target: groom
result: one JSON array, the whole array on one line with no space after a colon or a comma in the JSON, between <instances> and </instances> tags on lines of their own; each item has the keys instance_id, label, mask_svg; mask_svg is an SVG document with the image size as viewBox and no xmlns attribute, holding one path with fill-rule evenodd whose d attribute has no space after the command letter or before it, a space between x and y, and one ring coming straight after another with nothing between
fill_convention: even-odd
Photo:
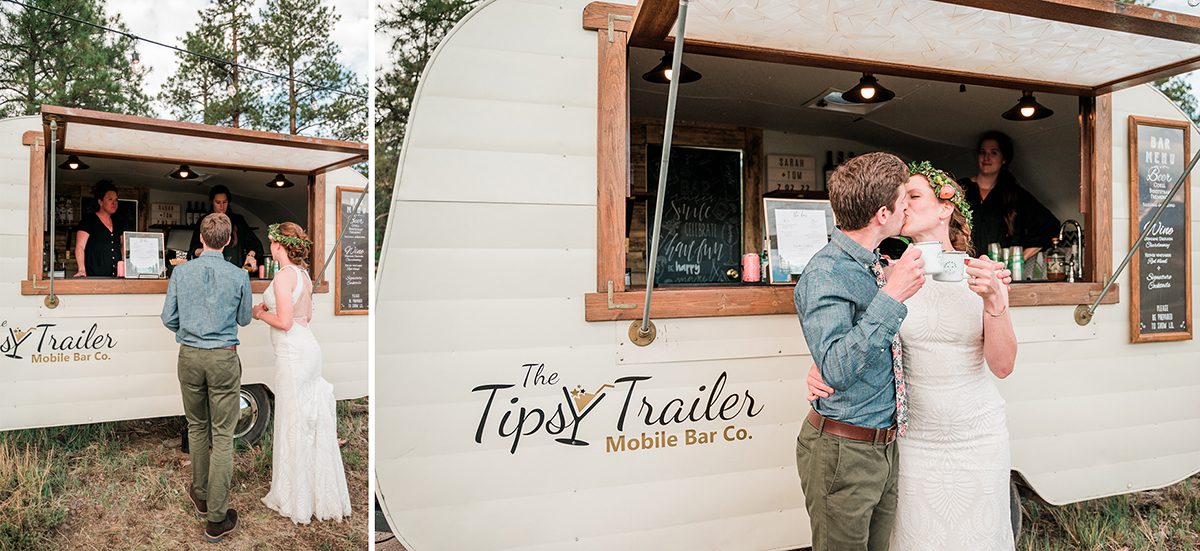
<instances>
[{"instance_id":1,"label":"groom","mask_svg":"<svg viewBox=\"0 0 1200 551\"><path fill-rule=\"evenodd\" d=\"M895 516L898 483L897 416L904 423L903 385L897 385L901 369L897 333L908 311L903 302L915 294L925 282L919 250L911 246L895 264L886 282L875 250L885 238L899 234L908 200L904 188L910 174L904 162L894 155L878 152L858 156L840 166L829 178L828 193L838 226L829 243L811 259L797 282L793 296L805 339L826 383L838 392L815 402L797 440L796 461L812 529L813 550L887 550Z\"/></svg>"},{"instance_id":2,"label":"groom","mask_svg":"<svg viewBox=\"0 0 1200 551\"><path fill-rule=\"evenodd\" d=\"M200 224L200 235L203 251L199 257L176 267L170 279L161 318L166 327L176 333L176 340L180 345L178 360L178 373L187 425L192 468L192 482L188 492L198 514L207 518L205 537L210 542L219 542L237 527L238 517L236 510L228 506L233 466L233 434L239 414L241 366L237 351L237 327L251 323L252 295L247 272L225 261L222 251L231 239L231 221L225 214L215 213L205 217Z\"/></svg>"}]
</instances>

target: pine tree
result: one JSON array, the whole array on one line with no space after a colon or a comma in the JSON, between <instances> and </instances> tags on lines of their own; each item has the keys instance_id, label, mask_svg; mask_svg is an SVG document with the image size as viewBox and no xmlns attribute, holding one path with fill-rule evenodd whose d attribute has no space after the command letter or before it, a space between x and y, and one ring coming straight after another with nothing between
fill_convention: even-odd
<instances>
[{"instance_id":1,"label":"pine tree","mask_svg":"<svg viewBox=\"0 0 1200 551\"><path fill-rule=\"evenodd\" d=\"M176 57L178 61L176 72L168 80L158 98L177 119L208 124L220 124L226 116L224 103L229 96L230 82L227 67L187 53L177 52ZM220 59L223 54L219 34L212 31L205 22L196 29L187 33L183 40L183 47L190 51L207 55Z\"/></svg>"},{"instance_id":2,"label":"pine tree","mask_svg":"<svg viewBox=\"0 0 1200 551\"><path fill-rule=\"evenodd\" d=\"M194 30L187 33L181 40L187 50L228 62L224 63L182 52L177 52L178 65L159 96L159 100L177 117L189 121L240 127L260 127L263 115L263 103L261 97L263 77L257 73L241 69L242 65L253 65L257 56L256 26L253 20L253 0L214 0L213 4L199 11L201 21Z\"/></svg>"},{"instance_id":3,"label":"pine tree","mask_svg":"<svg viewBox=\"0 0 1200 551\"><path fill-rule=\"evenodd\" d=\"M1154 81L1153 85L1176 103L1194 123L1200 124L1200 110L1191 83L1187 80L1185 75L1181 75Z\"/></svg>"},{"instance_id":4,"label":"pine tree","mask_svg":"<svg viewBox=\"0 0 1200 551\"><path fill-rule=\"evenodd\" d=\"M349 140L365 140L367 105L363 98L338 93L334 90L357 92L365 96L366 85L336 60L341 48L330 40L329 33L340 17L333 9L317 0L268 0L261 13L261 33L262 59L271 70L286 75L289 80L276 79L272 82L269 106L267 112L267 124L270 128L291 134L319 133Z\"/></svg>"},{"instance_id":5,"label":"pine tree","mask_svg":"<svg viewBox=\"0 0 1200 551\"><path fill-rule=\"evenodd\" d=\"M137 115L150 115L149 99L143 91L144 72L131 64L135 51L134 39L28 8L6 3L0 6L0 116L36 114L41 104L48 104L100 110ZM31 5L115 29L127 30L119 17L105 17L104 0L26 0Z\"/></svg>"},{"instance_id":6,"label":"pine tree","mask_svg":"<svg viewBox=\"0 0 1200 551\"><path fill-rule=\"evenodd\" d=\"M434 50L451 28L477 4L479 0L397 0L390 6L381 6L376 31L392 36L391 51L378 53L379 59L389 59L391 67L379 69L376 74L376 97L375 140L373 161L376 167L377 257L383 240L382 233L389 211L401 146L410 113L412 101L422 73Z\"/></svg>"}]
</instances>

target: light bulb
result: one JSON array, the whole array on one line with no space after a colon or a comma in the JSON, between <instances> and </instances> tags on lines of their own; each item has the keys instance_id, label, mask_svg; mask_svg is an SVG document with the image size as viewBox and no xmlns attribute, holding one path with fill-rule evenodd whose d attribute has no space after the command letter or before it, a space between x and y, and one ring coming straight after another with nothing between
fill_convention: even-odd
<instances>
[{"instance_id":1,"label":"light bulb","mask_svg":"<svg viewBox=\"0 0 1200 551\"><path fill-rule=\"evenodd\" d=\"M1033 116L1035 112L1035 108L1031 106L1025 106L1020 109L1021 116L1028 118Z\"/></svg>"},{"instance_id":2,"label":"light bulb","mask_svg":"<svg viewBox=\"0 0 1200 551\"><path fill-rule=\"evenodd\" d=\"M861 89L861 94L864 99L871 99L875 96L876 92L875 88L871 86L868 86Z\"/></svg>"}]
</instances>

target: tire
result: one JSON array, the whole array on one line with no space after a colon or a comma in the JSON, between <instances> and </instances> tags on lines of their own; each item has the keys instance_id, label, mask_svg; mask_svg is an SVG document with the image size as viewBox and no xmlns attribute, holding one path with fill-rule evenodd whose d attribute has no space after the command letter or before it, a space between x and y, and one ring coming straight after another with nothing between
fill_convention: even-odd
<instances>
[{"instance_id":1,"label":"tire","mask_svg":"<svg viewBox=\"0 0 1200 551\"><path fill-rule=\"evenodd\" d=\"M272 405L269 394L264 385L256 385L241 386L240 401L240 413L234 436L247 445L257 444L271 422L272 410Z\"/></svg>"}]
</instances>

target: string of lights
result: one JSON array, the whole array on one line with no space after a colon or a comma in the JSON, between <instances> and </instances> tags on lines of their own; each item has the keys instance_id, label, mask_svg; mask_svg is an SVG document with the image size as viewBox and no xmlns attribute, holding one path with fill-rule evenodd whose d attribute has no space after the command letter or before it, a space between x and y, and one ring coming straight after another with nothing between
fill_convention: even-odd
<instances>
[{"instance_id":1,"label":"string of lights","mask_svg":"<svg viewBox=\"0 0 1200 551\"><path fill-rule=\"evenodd\" d=\"M369 100L366 95L319 85L242 64L229 61L210 55L191 51L184 48L143 37L118 29L114 29L95 23L28 4L19 0L0 0L0 1L18 5L29 9L38 11L52 16L82 24L107 32L121 35L136 41L144 42L194 56L216 64L221 67L235 67L240 69L257 73L280 80L295 82L313 89L322 90L364 100ZM134 65L139 61L135 50L133 60Z\"/></svg>"}]
</instances>

